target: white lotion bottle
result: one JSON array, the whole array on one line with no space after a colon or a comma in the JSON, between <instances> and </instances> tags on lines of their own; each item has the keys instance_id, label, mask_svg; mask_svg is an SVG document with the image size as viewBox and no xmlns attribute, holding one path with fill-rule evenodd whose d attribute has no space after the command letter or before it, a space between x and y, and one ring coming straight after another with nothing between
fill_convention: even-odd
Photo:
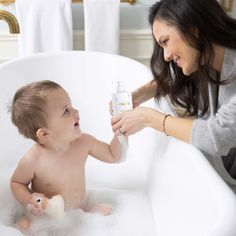
<instances>
[{"instance_id":1,"label":"white lotion bottle","mask_svg":"<svg viewBox=\"0 0 236 236\"><path fill-rule=\"evenodd\" d=\"M131 110L133 109L132 97L131 93L126 91L122 81L117 81L116 88L116 92L112 94L113 111L115 117L117 115L124 111Z\"/></svg>"},{"instance_id":2,"label":"white lotion bottle","mask_svg":"<svg viewBox=\"0 0 236 236\"><path fill-rule=\"evenodd\" d=\"M133 108L132 96L131 92L128 92L126 91L122 81L117 81L116 84L116 89L115 93L112 94L113 114L115 116L125 111L132 110ZM120 133L117 137L122 146L122 156L120 162L124 162L126 160L128 145L128 137L127 137Z\"/></svg>"}]
</instances>

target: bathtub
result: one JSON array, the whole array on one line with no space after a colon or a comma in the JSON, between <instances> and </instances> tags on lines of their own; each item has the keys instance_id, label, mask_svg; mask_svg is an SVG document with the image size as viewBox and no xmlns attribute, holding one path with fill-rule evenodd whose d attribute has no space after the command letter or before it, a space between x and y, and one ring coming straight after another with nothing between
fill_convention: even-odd
<instances>
[{"instance_id":1,"label":"bathtub","mask_svg":"<svg viewBox=\"0 0 236 236\"><path fill-rule=\"evenodd\" d=\"M109 201L114 204L114 213L107 217L98 216L94 217L79 213L83 220L80 224L80 233L70 233L64 235L127 236L133 235L138 236L232 236L236 235L236 200L234 194L207 161L200 151L189 145L152 129L146 128L140 132L129 137L129 148L126 161L119 164L108 164L89 158L86 168L88 189L97 198ZM20 207L10 193L8 181L11 174L20 158L33 142L19 135L16 129L11 123L10 116L7 112L7 105L18 87L30 82L45 79L53 80L61 84L68 92L71 97L73 105L80 110L82 131L90 133L102 140L109 142L113 134L110 125L110 117L108 109L112 91L112 81L123 80L127 90L132 90L150 80L152 76L148 68L138 62L124 57L99 53L76 51L47 54L40 54L31 57L8 62L0 66L0 138L1 142L0 155L0 206L1 210L0 219L1 224L0 235L22 235L13 228L13 216ZM171 112L167 102L163 98L159 106L151 100L144 105L167 112Z\"/></svg>"}]
</instances>

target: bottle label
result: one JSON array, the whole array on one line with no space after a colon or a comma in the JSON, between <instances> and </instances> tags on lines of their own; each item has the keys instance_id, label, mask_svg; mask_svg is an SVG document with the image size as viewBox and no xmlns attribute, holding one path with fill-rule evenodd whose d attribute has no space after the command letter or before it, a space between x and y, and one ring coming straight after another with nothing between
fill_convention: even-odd
<instances>
[{"instance_id":1,"label":"bottle label","mask_svg":"<svg viewBox=\"0 0 236 236\"><path fill-rule=\"evenodd\" d=\"M119 93L113 94L113 103L114 115L116 115L124 111L125 111L133 109L132 98L131 93L127 92L123 92L125 93Z\"/></svg>"}]
</instances>

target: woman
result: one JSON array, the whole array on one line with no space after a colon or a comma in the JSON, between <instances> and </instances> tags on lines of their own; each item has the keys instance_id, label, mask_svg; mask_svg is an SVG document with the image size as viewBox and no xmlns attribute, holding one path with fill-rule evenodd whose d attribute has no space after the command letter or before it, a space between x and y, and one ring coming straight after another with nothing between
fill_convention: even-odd
<instances>
[{"instance_id":1,"label":"woman","mask_svg":"<svg viewBox=\"0 0 236 236\"><path fill-rule=\"evenodd\" d=\"M134 91L133 98L136 109L126 112L112 119L113 131L118 130L126 135L131 135L146 127L151 127L157 130L191 144L200 149L230 184L236 184L236 162L236 39L236 20L229 17L224 11L216 0L160 0L150 10L149 21L151 25L154 38L154 48L151 60L151 70L155 79ZM168 95L173 104L186 109L187 115L183 118L171 116L146 107L138 107L141 103L153 97L157 98Z\"/></svg>"}]
</instances>

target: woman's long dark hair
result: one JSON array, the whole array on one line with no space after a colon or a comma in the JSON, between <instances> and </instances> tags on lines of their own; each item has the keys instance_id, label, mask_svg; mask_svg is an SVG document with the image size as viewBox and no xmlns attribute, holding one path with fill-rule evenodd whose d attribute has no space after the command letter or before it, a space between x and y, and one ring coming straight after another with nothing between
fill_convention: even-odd
<instances>
[{"instance_id":1,"label":"woman's long dark hair","mask_svg":"<svg viewBox=\"0 0 236 236\"><path fill-rule=\"evenodd\" d=\"M154 37L154 48L150 64L154 79L158 83L158 88L156 94L157 99L168 94L173 104L178 105L186 109L190 116L197 115L199 103L200 99L203 103L203 107L200 116L203 116L207 112L209 107L208 86L208 82L219 84L224 84L226 81L219 81L219 74L215 77L212 76L210 72L210 65L213 60L214 53L212 44L220 45L227 48L236 48L236 20L229 17L216 0L162 0L153 5L150 10L149 21L152 27L155 20L164 20L177 28L186 39L186 43L200 52L199 69L189 76L184 75L181 68L178 67L173 61L167 62L164 59L164 54L163 49L159 46ZM205 62L203 66L200 64L201 60ZM196 33L193 29L197 29L198 35Z\"/></svg>"}]
</instances>

